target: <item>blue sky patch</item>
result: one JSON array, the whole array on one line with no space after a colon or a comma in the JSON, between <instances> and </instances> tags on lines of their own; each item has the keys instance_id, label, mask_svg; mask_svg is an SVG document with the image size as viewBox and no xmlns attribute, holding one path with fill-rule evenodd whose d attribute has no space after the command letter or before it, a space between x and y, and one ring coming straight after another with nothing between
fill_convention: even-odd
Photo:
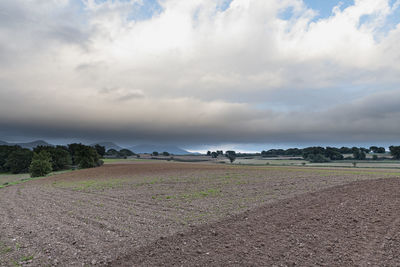
<instances>
[{"instance_id":1,"label":"blue sky patch","mask_svg":"<svg viewBox=\"0 0 400 267\"><path fill-rule=\"evenodd\" d=\"M332 11L334 7L339 5L340 3L340 9L343 10L348 7L352 5L354 5L354 0L340 0L342 1L336 0L306 0L304 1L306 5L306 6L315 10L318 11L318 15L315 19L326 18L332 15Z\"/></svg>"}]
</instances>

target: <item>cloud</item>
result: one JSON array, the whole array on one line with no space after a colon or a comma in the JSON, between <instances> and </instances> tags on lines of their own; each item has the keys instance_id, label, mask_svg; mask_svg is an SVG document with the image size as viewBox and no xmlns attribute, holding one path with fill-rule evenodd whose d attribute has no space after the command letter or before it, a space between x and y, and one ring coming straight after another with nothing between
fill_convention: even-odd
<instances>
[{"instance_id":1,"label":"cloud","mask_svg":"<svg viewBox=\"0 0 400 267\"><path fill-rule=\"evenodd\" d=\"M91 0L79 1L57 0L41 1L5 0L0 3L0 127L4 138L25 134L37 137L77 137L92 139L117 139L135 142L139 140L182 143L308 142L397 140L399 110L396 105L400 91L400 49L400 25L387 20L399 9L399 1L377 0L356 0L353 5L344 7L337 6L330 17L321 18L301 0L239 0L227 1L197 0L189 1L163 0L144 15L145 1L132 0L98 1ZM289 9L289 15L282 16Z\"/></svg>"}]
</instances>

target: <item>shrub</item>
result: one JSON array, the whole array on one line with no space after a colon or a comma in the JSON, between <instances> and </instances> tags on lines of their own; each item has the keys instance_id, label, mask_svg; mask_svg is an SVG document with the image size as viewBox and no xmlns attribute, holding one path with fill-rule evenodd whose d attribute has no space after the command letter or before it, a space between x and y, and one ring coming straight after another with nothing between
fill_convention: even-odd
<instances>
[{"instance_id":1,"label":"shrub","mask_svg":"<svg viewBox=\"0 0 400 267\"><path fill-rule=\"evenodd\" d=\"M30 165L29 170L31 177L39 177L44 176L48 174L52 171L51 157L49 153L45 151L43 151L39 153L34 153L34 155L32 161Z\"/></svg>"}]
</instances>

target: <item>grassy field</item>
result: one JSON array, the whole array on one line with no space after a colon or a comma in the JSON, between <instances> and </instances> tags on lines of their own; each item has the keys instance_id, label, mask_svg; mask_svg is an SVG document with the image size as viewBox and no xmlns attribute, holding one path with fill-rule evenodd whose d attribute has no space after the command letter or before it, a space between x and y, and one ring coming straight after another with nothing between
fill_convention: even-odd
<instances>
[{"instance_id":1,"label":"grassy field","mask_svg":"<svg viewBox=\"0 0 400 267\"><path fill-rule=\"evenodd\" d=\"M30 174L26 173L20 174L0 173L0 189L5 187L8 186L15 185L32 180L37 179L43 178L45 177L40 177L32 178L31 179ZM47 175L46 177L50 176L64 173L72 171L73 170L65 170L63 171L53 172Z\"/></svg>"}]
</instances>

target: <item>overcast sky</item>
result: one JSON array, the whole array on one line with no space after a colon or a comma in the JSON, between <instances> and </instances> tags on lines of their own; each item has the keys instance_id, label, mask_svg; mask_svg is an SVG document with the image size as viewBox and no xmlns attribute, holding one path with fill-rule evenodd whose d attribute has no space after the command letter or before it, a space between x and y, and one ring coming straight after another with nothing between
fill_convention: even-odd
<instances>
[{"instance_id":1,"label":"overcast sky","mask_svg":"<svg viewBox=\"0 0 400 267\"><path fill-rule=\"evenodd\" d=\"M380 144L400 144L400 0L303 0L112 0L0 0L0 140L11 141L43 139L55 142L66 140L98 141L108 140L123 144L154 143L171 143L194 149L209 147L254 147L258 144L286 145L363 143Z\"/></svg>"}]
</instances>

